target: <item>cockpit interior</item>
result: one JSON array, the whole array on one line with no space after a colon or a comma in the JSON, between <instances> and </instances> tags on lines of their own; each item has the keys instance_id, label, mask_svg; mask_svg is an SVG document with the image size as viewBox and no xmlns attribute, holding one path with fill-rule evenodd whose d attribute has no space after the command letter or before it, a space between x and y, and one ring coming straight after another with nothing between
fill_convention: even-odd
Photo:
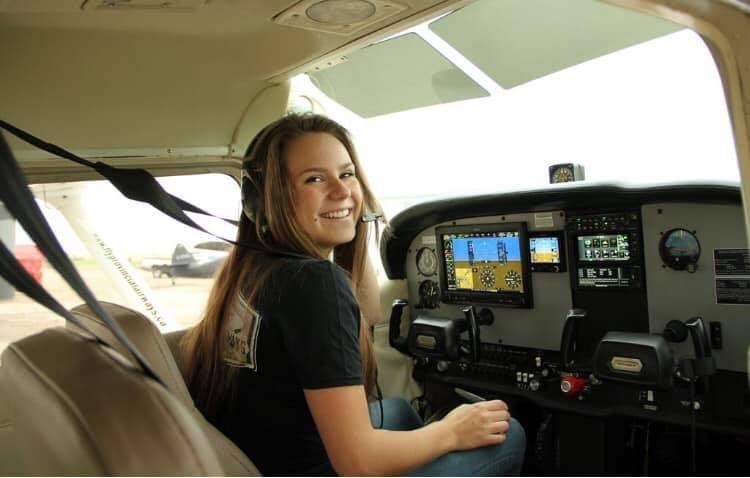
<instances>
[{"instance_id":1,"label":"cockpit interior","mask_svg":"<svg viewBox=\"0 0 750 478\"><path fill-rule=\"evenodd\" d=\"M676 444L698 440L697 464L728 474L748 468L728 451L732 442L737 453L748 438L747 351L744 345L750 341L742 305L750 299L748 259L740 190L733 184L692 183L637 187L609 184L579 186L571 184L539 190L436 201L411 208L394 217L384 234L381 253L389 278L407 280L408 296L394 302L390 319L390 345L414 359L413 376L425 389L424 404L434 413L453 404L465 390L481 397L500 397L511 402L530 437L527 465L532 474L557 473L634 474L691 473L691 451ZM675 440L671 452L658 444L665 440Z\"/></svg>"},{"instance_id":2,"label":"cockpit interior","mask_svg":"<svg viewBox=\"0 0 750 478\"><path fill-rule=\"evenodd\" d=\"M318 113L339 121L350 133L380 211L362 211L377 232L368 251L376 288L360 305L372 330L379 398L403 398L427 422L438 421L458 405L500 398L527 433L522 475L750 475L750 322L750 205L750 1L733 0L0 0L0 339L0 475L253 476L263 474L243 450L203 415L186 385L182 337L204 318L210 295L243 215L243 160L255 135L289 113Z\"/></svg>"}]
</instances>

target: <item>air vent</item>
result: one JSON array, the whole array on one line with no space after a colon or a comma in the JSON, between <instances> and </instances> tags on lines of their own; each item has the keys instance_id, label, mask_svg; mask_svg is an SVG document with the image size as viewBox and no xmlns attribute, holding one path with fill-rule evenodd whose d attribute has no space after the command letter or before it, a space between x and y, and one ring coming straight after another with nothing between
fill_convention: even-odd
<instances>
[{"instance_id":1,"label":"air vent","mask_svg":"<svg viewBox=\"0 0 750 478\"><path fill-rule=\"evenodd\" d=\"M85 0L81 8L84 10L109 11L127 11L150 12L166 12L187 13L196 11L210 0Z\"/></svg>"},{"instance_id":2,"label":"air vent","mask_svg":"<svg viewBox=\"0 0 750 478\"><path fill-rule=\"evenodd\" d=\"M280 25L342 35L350 35L375 23L404 11L409 7L389 0L303 0L274 17L273 21Z\"/></svg>"}]
</instances>

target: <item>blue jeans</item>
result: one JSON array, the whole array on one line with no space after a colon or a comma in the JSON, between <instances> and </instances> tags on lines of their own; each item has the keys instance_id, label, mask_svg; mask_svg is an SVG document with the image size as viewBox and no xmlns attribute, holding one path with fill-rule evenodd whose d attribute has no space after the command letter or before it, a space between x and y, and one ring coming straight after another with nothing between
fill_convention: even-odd
<instances>
[{"instance_id":1,"label":"blue jeans","mask_svg":"<svg viewBox=\"0 0 750 478\"><path fill-rule=\"evenodd\" d=\"M410 472L408 476L518 476L522 468L526 444L525 430L515 419L511 418L510 425L505 442L499 445L493 445L470 450L456 451L444 455ZM370 404L370 413L373 426L389 430L411 430L422 426L422 421L416 412L405 399L391 398L382 400L383 411L381 427L380 404L376 401Z\"/></svg>"}]
</instances>

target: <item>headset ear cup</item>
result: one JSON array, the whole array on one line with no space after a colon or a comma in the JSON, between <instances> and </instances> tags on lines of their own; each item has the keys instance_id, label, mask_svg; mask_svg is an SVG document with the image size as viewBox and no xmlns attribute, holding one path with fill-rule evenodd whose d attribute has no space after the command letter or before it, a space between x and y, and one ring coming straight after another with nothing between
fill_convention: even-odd
<instances>
[{"instance_id":1,"label":"headset ear cup","mask_svg":"<svg viewBox=\"0 0 750 478\"><path fill-rule=\"evenodd\" d=\"M259 171L253 170L250 166L256 146L260 139L271 125L269 125L259 131L249 144L245 154L242 166L242 173L241 188L243 213L251 222L258 223L258 214L260 202L262 195L262 177Z\"/></svg>"},{"instance_id":2,"label":"headset ear cup","mask_svg":"<svg viewBox=\"0 0 750 478\"><path fill-rule=\"evenodd\" d=\"M243 212L248 219L252 222L257 223L257 214L259 209L260 193L258 186L254 180L248 175L244 175L242 181L242 187L241 191L242 195L242 200Z\"/></svg>"}]
</instances>

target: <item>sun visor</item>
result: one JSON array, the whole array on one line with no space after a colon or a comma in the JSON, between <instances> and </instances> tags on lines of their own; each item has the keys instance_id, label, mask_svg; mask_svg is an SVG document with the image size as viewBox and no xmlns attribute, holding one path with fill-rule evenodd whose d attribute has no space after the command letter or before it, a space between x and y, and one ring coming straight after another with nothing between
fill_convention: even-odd
<instances>
[{"instance_id":1,"label":"sun visor","mask_svg":"<svg viewBox=\"0 0 750 478\"><path fill-rule=\"evenodd\" d=\"M654 17L595 1L567 0L480 0L430 23L429 28L505 89L508 89L577 64L680 30L685 27Z\"/></svg>"},{"instance_id":2,"label":"sun visor","mask_svg":"<svg viewBox=\"0 0 750 478\"><path fill-rule=\"evenodd\" d=\"M406 34L373 45L348 55L343 61L325 69L308 72L313 83L329 97L361 116L367 118L411 109L487 96L490 94L416 34Z\"/></svg>"}]
</instances>

